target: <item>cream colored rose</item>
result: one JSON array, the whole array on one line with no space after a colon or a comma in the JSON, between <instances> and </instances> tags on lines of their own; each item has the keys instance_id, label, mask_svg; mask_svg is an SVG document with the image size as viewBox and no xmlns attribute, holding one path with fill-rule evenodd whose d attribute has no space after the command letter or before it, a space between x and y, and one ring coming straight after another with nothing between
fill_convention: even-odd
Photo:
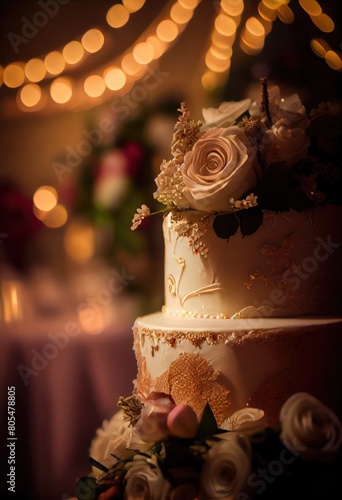
<instances>
[{"instance_id":1,"label":"cream colored rose","mask_svg":"<svg viewBox=\"0 0 342 500\"><path fill-rule=\"evenodd\" d=\"M126 466L128 470L125 477L125 500L167 500L170 490L170 485L163 475L158 465L156 457L154 455L150 460L140 455L135 455L132 462L128 463Z\"/></svg>"},{"instance_id":2,"label":"cream colored rose","mask_svg":"<svg viewBox=\"0 0 342 500\"><path fill-rule=\"evenodd\" d=\"M234 413L229 417L220 425L220 429L231 431L239 430L244 431L251 432L255 432L261 428L265 425L264 418L264 411L259 409L253 408L244 408L239 410Z\"/></svg>"},{"instance_id":3,"label":"cream colored rose","mask_svg":"<svg viewBox=\"0 0 342 500\"><path fill-rule=\"evenodd\" d=\"M227 435L225 440L216 445L213 445L208 452L201 472L200 482L200 486L204 499L222 499L226 500L235 499L239 492L241 492L245 484L251 469L251 454L249 442L237 434L232 432Z\"/></svg>"},{"instance_id":4,"label":"cream colored rose","mask_svg":"<svg viewBox=\"0 0 342 500\"><path fill-rule=\"evenodd\" d=\"M232 101L230 102L222 102L218 108L203 108L202 113L205 121L201 128L202 132L211 128L223 127L227 127L233 125L240 116L247 111L251 103L251 99L247 99L237 102Z\"/></svg>"},{"instance_id":5,"label":"cream colored rose","mask_svg":"<svg viewBox=\"0 0 342 500\"><path fill-rule=\"evenodd\" d=\"M290 167L297 163L300 160L306 158L309 146L310 146L310 139L302 128L291 128L285 119L280 119L265 134L263 138L263 145L264 145L266 165L278 162L283 162Z\"/></svg>"},{"instance_id":6,"label":"cream colored rose","mask_svg":"<svg viewBox=\"0 0 342 500\"><path fill-rule=\"evenodd\" d=\"M123 412L119 411L112 417L110 421L105 420L103 423L101 428L97 429L96 435L91 442L89 454L95 460L109 468L117 462L116 456L120 459L128 458L132 456L133 452L127 449L127 445L129 441L131 433L128 421L123 419ZM97 476L103 473L102 471L93 466L93 473Z\"/></svg>"},{"instance_id":7,"label":"cream colored rose","mask_svg":"<svg viewBox=\"0 0 342 500\"><path fill-rule=\"evenodd\" d=\"M282 428L281 439L287 448L295 454L299 454L304 458L323 460L327 459L333 455L342 446L342 425L335 413L314 397L306 393L296 393L287 400L283 406L280 413L280 420Z\"/></svg>"},{"instance_id":8,"label":"cream colored rose","mask_svg":"<svg viewBox=\"0 0 342 500\"><path fill-rule=\"evenodd\" d=\"M304 130L309 126L310 122L307 116L305 108L297 94L293 94L287 97L282 97L278 86L273 86L268 89L269 99L269 108L272 121L274 123L282 119L286 119L289 127L301 128ZM261 98L257 101L253 102L249 109L249 112L252 117L260 117ZM265 115L263 119L267 119Z\"/></svg>"},{"instance_id":9,"label":"cream colored rose","mask_svg":"<svg viewBox=\"0 0 342 500\"><path fill-rule=\"evenodd\" d=\"M243 132L237 127L210 129L195 143L192 150L185 155L183 163L180 168L185 186L184 193L192 208L202 211L227 211L230 206L230 198L238 199L247 192L254 189L257 181L257 173L253 162L256 152L255 148L251 146Z\"/></svg>"}]
</instances>

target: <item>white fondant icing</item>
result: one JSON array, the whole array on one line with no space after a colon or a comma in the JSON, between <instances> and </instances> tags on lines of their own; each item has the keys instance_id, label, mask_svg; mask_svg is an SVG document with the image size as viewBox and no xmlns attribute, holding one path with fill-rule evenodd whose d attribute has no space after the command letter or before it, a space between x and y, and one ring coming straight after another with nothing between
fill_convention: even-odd
<instances>
[{"instance_id":1,"label":"white fondant icing","mask_svg":"<svg viewBox=\"0 0 342 500\"><path fill-rule=\"evenodd\" d=\"M200 239L208 250L205 256L195 254L188 236L178 234L172 227L172 212L165 217L163 227L165 238L165 312L176 316L199 317L244 317L260 315L266 317L289 317L340 314L342 308L339 293L341 278L342 242L342 227L335 222L342 217L342 207L329 205L298 213L292 210L284 213L276 213L264 211L264 221L254 234L243 237L240 228L228 241L217 236L212 227L208 227L205 233ZM199 221L204 214L196 211L183 211L180 216L186 218L190 225ZM177 293L170 292L167 277L173 275Z\"/></svg>"},{"instance_id":2,"label":"white fondant icing","mask_svg":"<svg viewBox=\"0 0 342 500\"><path fill-rule=\"evenodd\" d=\"M252 318L235 320L176 318L169 317L161 313L156 313L136 319L134 328L135 344L139 348L138 365L139 371L146 370L152 382L151 391L155 390L154 383L182 353L198 354L206 360L214 371L220 370L219 382L229 390L230 414L249 405L253 400L253 406L264 409L269 420L277 417L280 406L287 395L305 389L327 401L331 397L337 411L342 410L336 406L342 405L338 384L332 386L328 382L331 378L331 370L341 370L342 362L342 318L285 318L281 319L269 318ZM140 363L144 357L144 369ZM330 356L334 352L335 360ZM308 371L313 372L308 378Z\"/></svg>"}]
</instances>

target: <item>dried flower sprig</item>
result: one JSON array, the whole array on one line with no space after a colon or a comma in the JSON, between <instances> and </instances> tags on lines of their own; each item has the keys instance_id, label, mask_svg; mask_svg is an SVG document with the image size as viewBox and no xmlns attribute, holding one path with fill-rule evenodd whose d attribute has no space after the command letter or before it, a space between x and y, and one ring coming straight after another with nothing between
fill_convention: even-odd
<instances>
[{"instance_id":1,"label":"dried flower sprig","mask_svg":"<svg viewBox=\"0 0 342 500\"><path fill-rule=\"evenodd\" d=\"M142 408L142 404L139 399L134 393L130 396L126 398L121 396L118 401L117 406L122 409L124 415L124 419L129 421L129 426L134 426L140 417Z\"/></svg>"},{"instance_id":2,"label":"dried flower sprig","mask_svg":"<svg viewBox=\"0 0 342 500\"><path fill-rule=\"evenodd\" d=\"M202 122L200 121L195 122L195 121L190 119L190 114L184 102L182 102L181 107L177 110L181 113L175 127L175 131L171 145L171 152L179 167L183 162L184 156L193 146L199 138L201 132Z\"/></svg>"},{"instance_id":3,"label":"dried flower sprig","mask_svg":"<svg viewBox=\"0 0 342 500\"><path fill-rule=\"evenodd\" d=\"M233 199L235 198L230 198L231 207L232 211L238 210L247 209L254 207L258 205L257 198L257 196L252 193L245 198L246 199L238 200Z\"/></svg>"},{"instance_id":4,"label":"dried flower sprig","mask_svg":"<svg viewBox=\"0 0 342 500\"><path fill-rule=\"evenodd\" d=\"M160 172L155 181L157 186L157 190L153 195L159 202L171 208L177 206L177 202L182 200L185 187L180 169L176 159L174 159L169 161L163 160L160 168Z\"/></svg>"},{"instance_id":5,"label":"dried flower sprig","mask_svg":"<svg viewBox=\"0 0 342 500\"><path fill-rule=\"evenodd\" d=\"M142 222L146 217L150 215L150 209L144 204L142 204L140 208L137 209L137 213L135 213L132 222L131 230L135 230Z\"/></svg>"},{"instance_id":6,"label":"dried flower sprig","mask_svg":"<svg viewBox=\"0 0 342 500\"><path fill-rule=\"evenodd\" d=\"M202 125L201 121L196 122L190 119L190 114L184 102L178 110L181 113L175 127L171 147L172 160L167 161L163 161L160 168L160 172L155 181L157 186L157 190L154 194L154 198L163 204L171 208L182 205L183 195L185 187L182 175L180 168L184 161L185 154L190 151L200 136L200 129Z\"/></svg>"}]
</instances>

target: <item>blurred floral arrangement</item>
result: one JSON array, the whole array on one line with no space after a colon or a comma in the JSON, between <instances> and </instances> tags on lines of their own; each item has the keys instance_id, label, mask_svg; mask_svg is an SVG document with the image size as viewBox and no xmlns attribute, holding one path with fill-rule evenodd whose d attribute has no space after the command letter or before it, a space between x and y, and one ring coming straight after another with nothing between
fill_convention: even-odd
<instances>
[{"instance_id":1,"label":"blurred floral arrangement","mask_svg":"<svg viewBox=\"0 0 342 500\"><path fill-rule=\"evenodd\" d=\"M151 149L144 136L145 118L138 118L121 125L121 129L110 145L94 148L93 154L83 166L82 173L77 185L75 208L76 215L80 215L96 226L106 228L110 234L111 244L105 257L112 259L116 249L136 253L142 251L146 242L144 235L134 235L128 230L131 217L136 205L150 193L151 173Z\"/></svg>"},{"instance_id":2,"label":"blurred floral arrangement","mask_svg":"<svg viewBox=\"0 0 342 500\"><path fill-rule=\"evenodd\" d=\"M266 425L263 411L253 408L245 408L234 413L218 427L208 404L199 423L192 407L186 404L175 405L170 397L161 393L152 393L142 404L134 395L126 399L120 398L118 405L122 408L109 422L105 421L91 444L92 475L80 479L77 488L77 499L82 500L140 499L149 500L178 500L249 499L256 498L281 500L291 498L326 498L337 489L341 467L342 425L336 414L308 393L297 393L290 397L281 408L278 428L272 428Z\"/></svg>"},{"instance_id":3,"label":"blurred floral arrangement","mask_svg":"<svg viewBox=\"0 0 342 500\"><path fill-rule=\"evenodd\" d=\"M157 188L153 197L165 206L160 212L173 212L180 229L181 212L188 209L203 212L203 220L212 217L214 230L219 237L227 239L240 228L243 235L253 234L263 221L263 209L275 211L301 210L327 203L342 204L342 167L340 149L342 138L342 116L340 103L322 103L308 114L297 93L283 98L278 87L274 86L269 89L265 78L261 82L262 89L260 101L256 102L246 99L239 102L224 102L217 108L203 108L204 122L192 120L186 105L182 102L171 145L172 160L162 162L159 174L155 180ZM144 203L134 216L131 229L136 229L152 212Z\"/></svg>"}]
</instances>

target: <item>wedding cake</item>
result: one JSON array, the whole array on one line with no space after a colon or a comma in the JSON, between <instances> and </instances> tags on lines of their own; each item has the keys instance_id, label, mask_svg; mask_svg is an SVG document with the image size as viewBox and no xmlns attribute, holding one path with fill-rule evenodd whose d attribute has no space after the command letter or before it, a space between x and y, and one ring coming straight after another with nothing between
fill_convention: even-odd
<instances>
[{"instance_id":1,"label":"wedding cake","mask_svg":"<svg viewBox=\"0 0 342 500\"><path fill-rule=\"evenodd\" d=\"M338 483L337 467L341 467L342 417L342 309L340 295L342 248L341 210L342 176L338 147L341 136L341 118L338 105L323 104L308 115L298 95L283 98L278 87L269 88L263 79L260 101L223 102L218 108L203 109L204 122L193 121L186 106L182 103L171 146L171 158L162 163L154 196L162 205L162 226L165 246L164 305L161 311L137 319L133 327L134 343L138 371L132 396L119 400L120 411L98 431L90 450L93 474L79 481L77 498L173 499L213 499L288 498L293 492L304 491L308 495L332 491ZM152 212L143 204L134 217L132 229L136 229Z\"/></svg>"}]
</instances>

